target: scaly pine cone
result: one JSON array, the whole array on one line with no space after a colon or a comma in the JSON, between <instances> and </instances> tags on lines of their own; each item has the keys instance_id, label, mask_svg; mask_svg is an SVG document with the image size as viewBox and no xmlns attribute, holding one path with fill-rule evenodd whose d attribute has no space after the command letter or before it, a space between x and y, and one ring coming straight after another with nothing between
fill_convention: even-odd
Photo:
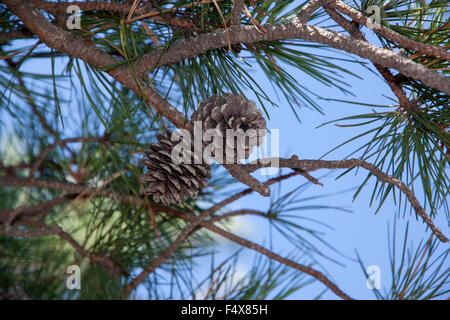
<instances>
[{"instance_id":1,"label":"scaly pine cone","mask_svg":"<svg viewBox=\"0 0 450 320\"><path fill-rule=\"evenodd\" d=\"M210 129L215 129L218 135L222 137L220 141L213 141L216 148L213 158L217 160L221 158L228 163L232 162L237 163L239 159L245 159L249 157L254 147L262 144L264 140L266 126L266 122L260 110L258 110L255 102L246 100L242 95L225 94L221 95L215 95L200 103L196 110L191 116L191 121L194 126L195 121L202 121L203 131ZM231 129L235 130L237 138L232 141L226 141L226 129ZM244 133L248 130L253 129L256 131L252 134L247 133L247 138L237 129L241 129ZM238 145L243 152L239 155L237 151ZM232 152L227 151L227 142Z\"/></svg>"},{"instance_id":2,"label":"scaly pine cone","mask_svg":"<svg viewBox=\"0 0 450 320\"><path fill-rule=\"evenodd\" d=\"M149 184L145 189L146 194L152 195L154 201L162 203L166 205L183 203L186 199L196 196L201 190L207 186L207 179L211 177L210 168L210 164L204 161L200 164L195 164L193 159L195 155L189 148L183 150L187 156L191 158L191 164L182 162L178 164L174 162L171 156L173 148L181 142L170 140L172 132L170 132L166 135L157 135L159 143L151 144L149 149L145 151L145 156L143 162L150 171L140 177L140 181ZM186 142L183 138L182 142Z\"/></svg>"}]
</instances>

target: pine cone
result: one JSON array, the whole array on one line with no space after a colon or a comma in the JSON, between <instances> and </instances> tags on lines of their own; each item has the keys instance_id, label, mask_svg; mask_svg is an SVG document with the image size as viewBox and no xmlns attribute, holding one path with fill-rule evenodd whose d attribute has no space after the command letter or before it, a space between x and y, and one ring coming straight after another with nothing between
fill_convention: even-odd
<instances>
[{"instance_id":1,"label":"pine cone","mask_svg":"<svg viewBox=\"0 0 450 320\"><path fill-rule=\"evenodd\" d=\"M215 154L213 154L213 158L220 162L219 158L227 163L237 163L239 159L245 159L249 157L254 147L263 144L265 133L266 126L266 122L261 111L257 109L255 102L246 100L242 95L225 94L223 96L215 95L200 103L197 109L191 116L191 121L194 125L196 121L202 121L203 131L214 128L221 141L214 140ZM236 135L235 141L226 141L226 129L233 129ZM237 153L240 148L241 154Z\"/></svg>"},{"instance_id":2,"label":"pine cone","mask_svg":"<svg viewBox=\"0 0 450 320\"><path fill-rule=\"evenodd\" d=\"M143 162L150 171L139 178L141 182L150 183L145 189L145 193L153 196L154 202L160 202L166 205L183 203L186 199L196 196L198 192L207 186L207 179L211 177L210 171L211 167L209 163L204 161L200 164L195 164L194 160L198 158L196 154L192 151L193 147L183 149L183 155L190 158L190 164L183 161L178 164L174 162L171 156L173 148L180 143L187 146L184 139L180 142L171 140L172 131L165 135L157 135L159 143L151 144L149 149L145 151L145 156Z\"/></svg>"}]
</instances>

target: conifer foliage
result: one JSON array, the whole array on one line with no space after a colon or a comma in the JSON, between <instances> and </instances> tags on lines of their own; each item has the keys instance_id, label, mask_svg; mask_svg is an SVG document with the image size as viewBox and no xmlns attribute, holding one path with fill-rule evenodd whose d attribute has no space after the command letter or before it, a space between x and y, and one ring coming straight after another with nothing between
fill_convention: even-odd
<instances>
[{"instance_id":1,"label":"conifer foliage","mask_svg":"<svg viewBox=\"0 0 450 320\"><path fill-rule=\"evenodd\" d=\"M0 299L283 299L311 293L309 298L359 298L329 267L335 263L355 263L356 259L349 259L313 223L327 229L326 223L302 214L319 209L346 210L327 201L327 193L308 195L308 187L327 186L328 180L316 171L320 169L339 177L361 171L368 176L354 179L355 195L368 194L376 208L363 214L383 211L386 200L395 202L397 212L383 212L393 220L394 230L388 234L387 258L392 274L388 287L373 291L376 299L437 299L448 296L448 228L440 222L449 217L450 106L448 0L357 0L282 0L97 0L93 1L49 0L1 0L0 9ZM271 115L280 110L300 120L305 107L326 115L328 101L359 106L361 113L324 122L361 131L347 141L337 138L338 146L319 159L301 159L309 154L286 154L288 149L281 150L282 157L248 157L271 136ZM376 73L386 85L390 101L382 106L361 99L348 83L355 79L370 82L358 76L361 69ZM233 222L245 215L268 225L271 231L254 242L237 232ZM343 146L352 150L350 156L328 161L328 154ZM412 239L407 230L414 224L425 230L421 239ZM265 209L246 207L250 196L269 204ZM201 124L200 154L189 141L196 141L196 122ZM268 167L281 168L280 173L269 177L255 174ZM243 253L254 253L253 263L243 272L239 267L249 257ZM191 163L174 161L182 146ZM357 255L362 268L361 281L367 281L366 262ZM232 252L224 249L222 237L235 244ZM174 133L184 133L189 139L173 140ZM352 98L330 97L329 92L339 92ZM216 134L215 138L204 139L207 130ZM286 182L295 183L295 189L283 188ZM399 215L409 221L406 226L398 222ZM229 130L237 134L230 140L225 139ZM261 78L273 87L268 91ZM228 156L227 145L235 152Z\"/></svg>"}]
</instances>

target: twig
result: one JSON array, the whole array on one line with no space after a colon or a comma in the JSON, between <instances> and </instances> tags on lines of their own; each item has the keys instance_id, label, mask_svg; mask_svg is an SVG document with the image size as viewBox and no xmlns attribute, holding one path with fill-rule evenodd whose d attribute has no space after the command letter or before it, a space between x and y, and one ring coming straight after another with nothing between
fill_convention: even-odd
<instances>
[{"instance_id":1,"label":"twig","mask_svg":"<svg viewBox=\"0 0 450 320\"><path fill-rule=\"evenodd\" d=\"M26 229L24 230L15 228L9 225L0 225L0 234L16 237L31 238L48 236L52 235L56 235L60 233L62 229L59 227L49 227L49 226L33 229Z\"/></svg>"},{"instance_id":2,"label":"twig","mask_svg":"<svg viewBox=\"0 0 450 320\"><path fill-rule=\"evenodd\" d=\"M315 278L324 284L333 292L340 297L346 300L352 300L352 298L350 297L341 290L322 273L312 268L298 263L283 257L257 244L235 235L216 226L206 221L198 223L202 226L213 232L222 236L240 245L260 253L271 259L279 262L292 268L305 273ZM195 223L198 219L196 216L169 208L163 209L161 207L161 211L168 213L168 214L191 222L191 225Z\"/></svg>"},{"instance_id":3,"label":"twig","mask_svg":"<svg viewBox=\"0 0 450 320\"><path fill-rule=\"evenodd\" d=\"M0 33L0 43L12 40L19 39L25 39L30 38L34 35L32 33L27 30L13 30L15 31L4 32Z\"/></svg>"},{"instance_id":4,"label":"twig","mask_svg":"<svg viewBox=\"0 0 450 320\"><path fill-rule=\"evenodd\" d=\"M42 151L37 159L32 166L29 173L29 178L34 178L34 174L39 168L48 153L58 146L63 145L65 145L69 143L80 142L86 143L87 142L95 142L102 141L108 139L105 137L77 137L73 138L70 138L66 139L58 140L53 143L49 145Z\"/></svg>"},{"instance_id":5,"label":"twig","mask_svg":"<svg viewBox=\"0 0 450 320\"><path fill-rule=\"evenodd\" d=\"M141 273L137 277L127 284L124 290L124 295L127 296L136 288L138 284L142 283L147 277L151 273L158 267L171 257L174 252L181 246L185 239L191 235L203 221L213 213L222 207L253 191L254 190L250 188L219 203L202 212L202 214L194 218L188 226L184 228L174 242L145 267ZM278 177L265 182L268 184L274 183L284 178ZM154 204L154 209L158 210L161 206ZM287 175L283 177L286 178Z\"/></svg>"},{"instance_id":6,"label":"twig","mask_svg":"<svg viewBox=\"0 0 450 320\"><path fill-rule=\"evenodd\" d=\"M443 242L448 242L449 240L434 224L409 187L401 181L391 176L386 174L374 165L365 161L358 159L334 160L330 161L322 160L298 160L298 156L294 156L289 159L277 158L270 158L258 160L245 166L249 173L262 168L273 166L273 163L277 163L279 168L295 168L307 170L314 170L322 168L328 169L332 169L361 167L371 172L380 182L389 184L397 187L405 194L415 211L429 227L436 236Z\"/></svg>"},{"instance_id":7,"label":"twig","mask_svg":"<svg viewBox=\"0 0 450 320\"><path fill-rule=\"evenodd\" d=\"M238 27L238 29L241 25L241 13L243 9L244 4L244 0L233 0L233 6L231 12L231 23L232 27Z\"/></svg>"},{"instance_id":8,"label":"twig","mask_svg":"<svg viewBox=\"0 0 450 320\"><path fill-rule=\"evenodd\" d=\"M68 193L81 193L87 189L85 188L91 189L93 192L96 189L85 185L71 183L67 182L63 182L41 179L31 179L19 178L11 176L0 176L0 186L19 187L34 187L54 189L64 191Z\"/></svg>"},{"instance_id":9,"label":"twig","mask_svg":"<svg viewBox=\"0 0 450 320\"><path fill-rule=\"evenodd\" d=\"M314 41L367 58L387 68L395 68L405 75L420 81L429 86L450 94L450 81L438 73L408 59L398 54L331 31L299 23L298 19L291 24L265 25L266 33L260 33L254 26L243 27L239 30L234 29L230 34L232 44L294 38ZM23 21L28 28L50 47L64 52L69 55L80 58L87 63L99 68L110 65L117 65L121 61L109 55L93 45L51 24L35 9L26 2L15 0L3 0L6 5ZM224 47L228 44L226 32L218 30L189 40L183 40L167 49L157 49L134 62L134 68L141 75L145 75L147 71L156 67L196 56L207 50ZM185 116L161 97L148 86L144 84L144 92L149 102L162 114L178 127L183 127L186 122ZM124 66L107 72L121 83L140 95L141 92L130 69ZM58 34L57 40L53 35Z\"/></svg>"},{"instance_id":10,"label":"twig","mask_svg":"<svg viewBox=\"0 0 450 320\"><path fill-rule=\"evenodd\" d=\"M260 24L259 23L256 19L253 18L248 9L246 5L244 3L244 9L243 11L245 15L249 18L253 25L257 27L257 30L260 30L261 34L263 32L267 32L264 27Z\"/></svg>"},{"instance_id":11,"label":"twig","mask_svg":"<svg viewBox=\"0 0 450 320\"><path fill-rule=\"evenodd\" d=\"M305 5L300 11L297 16L301 24L302 23L306 23L309 19L312 13L319 9L323 4L323 0L312 0L305 4Z\"/></svg>"},{"instance_id":12,"label":"twig","mask_svg":"<svg viewBox=\"0 0 450 320\"><path fill-rule=\"evenodd\" d=\"M389 39L397 43L403 47L430 55L443 58L450 61L450 52L447 51L439 47L433 46L420 42L410 39L392 30L380 25L376 25L372 30L384 37ZM351 7L341 1L330 2L327 6L336 9L341 12L347 15L360 24L367 26L368 24L368 18L357 11Z\"/></svg>"},{"instance_id":13,"label":"twig","mask_svg":"<svg viewBox=\"0 0 450 320\"><path fill-rule=\"evenodd\" d=\"M238 210L232 211L222 214L218 216L215 216L207 220L208 223L213 224L217 222L218 221L229 218L241 215L245 215L247 214L254 215L266 218L269 218L269 215L265 212L257 210L251 209L240 209Z\"/></svg>"},{"instance_id":14,"label":"twig","mask_svg":"<svg viewBox=\"0 0 450 320\"><path fill-rule=\"evenodd\" d=\"M230 35L229 28L227 28L227 24L220 8L217 2L217 0L212 0L213 3L219 13L220 17L221 17L224 28L226 31L227 32L228 48L230 51L232 50L231 45Z\"/></svg>"},{"instance_id":15,"label":"twig","mask_svg":"<svg viewBox=\"0 0 450 320\"><path fill-rule=\"evenodd\" d=\"M224 168L226 168L231 175L238 180L253 189L253 190L266 197L270 195L270 189L262 183L253 177L246 171L242 167L242 165L236 164L223 164Z\"/></svg>"},{"instance_id":16,"label":"twig","mask_svg":"<svg viewBox=\"0 0 450 320\"><path fill-rule=\"evenodd\" d=\"M53 227L48 226L44 223L40 221L37 221L25 218L20 220L19 222L26 225L30 225L42 229L52 229L57 232L53 233L58 236L62 239L67 241L78 253L94 262L99 264L114 272L119 275L121 274L128 277L128 273L124 270L111 259L105 256L98 253L94 253L87 250L80 245L70 234L66 232L61 228L57 226Z\"/></svg>"},{"instance_id":17,"label":"twig","mask_svg":"<svg viewBox=\"0 0 450 320\"><path fill-rule=\"evenodd\" d=\"M396 95L399 101L401 107L405 110L415 110L418 108L417 104L413 103L407 98L406 94L403 89L398 83L388 68L386 68L378 64L374 64L375 67L380 73L386 81L394 94ZM368 42L366 38L355 23L350 22L333 9L326 7L324 9L332 19L336 22L353 37L356 39Z\"/></svg>"},{"instance_id":18,"label":"twig","mask_svg":"<svg viewBox=\"0 0 450 320\"><path fill-rule=\"evenodd\" d=\"M142 20L141 23L143 27L146 32L151 38L153 42L157 45L160 45L160 41L159 39L150 28L144 20Z\"/></svg>"},{"instance_id":19,"label":"twig","mask_svg":"<svg viewBox=\"0 0 450 320\"><path fill-rule=\"evenodd\" d=\"M37 204L26 207L24 206L20 206L14 209L0 210L0 223L7 224L13 224L14 220L19 218L22 216L34 216L44 214L50 210L55 206L64 203L67 199L67 195L63 193L63 195L47 201Z\"/></svg>"},{"instance_id":20,"label":"twig","mask_svg":"<svg viewBox=\"0 0 450 320\"><path fill-rule=\"evenodd\" d=\"M252 193L255 190L251 188L248 188L225 199L209 208L208 211L212 214L229 204L243 197L248 194ZM298 174L297 172L291 172L291 173L283 175L273 178L269 180L264 183L265 187L281 181L289 178Z\"/></svg>"},{"instance_id":21,"label":"twig","mask_svg":"<svg viewBox=\"0 0 450 320\"><path fill-rule=\"evenodd\" d=\"M306 171L302 169L300 169L294 168L296 169L292 169L304 177L309 181L314 184L319 185L323 187L324 185L317 179L313 177Z\"/></svg>"},{"instance_id":22,"label":"twig","mask_svg":"<svg viewBox=\"0 0 450 320\"><path fill-rule=\"evenodd\" d=\"M131 18L135 12L138 7L138 6L141 1L142 0L134 0L133 4L132 5L128 14L126 22L128 23Z\"/></svg>"}]
</instances>

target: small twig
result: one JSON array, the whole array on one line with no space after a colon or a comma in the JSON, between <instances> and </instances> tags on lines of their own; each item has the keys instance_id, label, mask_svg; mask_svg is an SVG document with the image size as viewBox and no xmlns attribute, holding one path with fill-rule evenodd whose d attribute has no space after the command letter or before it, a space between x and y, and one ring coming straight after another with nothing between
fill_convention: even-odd
<instances>
[{"instance_id":1,"label":"small twig","mask_svg":"<svg viewBox=\"0 0 450 320\"><path fill-rule=\"evenodd\" d=\"M229 204L243 197L248 194L252 193L254 191L252 188L248 188L225 199L209 208L208 211L212 214ZM291 173L283 175L273 178L269 180L264 183L265 187L281 181L289 178L299 174L296 172L291 172Z\"/></svg>"},{"instance_id":2,"label":"small twig","mask_svg":"<svg viewBox=\"0 0 450 320\"><path fill-rule=\"evenodd\" d=\"M418 108L417 104L413 103L408 99L406 94L403 89L398 83L388 68L382 66L382 65L374 63L375 68L379 71L390 87L392 91L397 97L399 101L401 107L405 110L415 110ZM356 39L368 42L366 38L355 23L350 22L333 9L326 7L324 9L332 19L336 22L353 37Z\"/></svg>"},{"instance_id":3,"label":"small twig","mask_svg":"<svg viewBox=\"0 0 450 320\"><path fill-rule=\"evenodd\" d=\"M150 28L144 20L141 20L141 23L143 27L146 32L150 37L152 40L156 45L160 45L160 42L158 38L155 34Z\"/></svg>"},{"instance_id":4,"label":"small twig","mask_svg":"<svg viewBox=\"0 0 450 320\"><path fill-rule=\"evenodd\" d=\"M9 225L0 225L0 234L16 237L31 238L48 236L52 235L56 235L60 233L62 229L59 227L52 227L46 226L46 227L26 229L24 230L15 228Z\"/></svg>"},{"instance_id":5,"label":"small twig","mask_svg":"<svg viewBox=\"0 0 450 320\"><path fill-rule=\"evenodd\" d=\"M205 0L207 1L203 1L195 2L190 4L182 5L178 7L171 8L163 11L162 13L169 13L170 12L176 11L183 8L188 8L201 5L209 4L214 2L215 1L224 1L222 0ZM152 12L144 14L140 16L130 19L129 22L133 22L134 21L152 17L159 16L162 12L156 11L152 11Z\"/></svg>"},{"instance_id":6,"label":"small twig","mask_svg":"<svg viewBox=\"0 0 450 320\"><path fill-rule=\"evenodd\" d=\"M230 32L224 17L220 8L217 2L217 0L212 0L213 3L219 13L223 23L223 25L227 33L228 47L228 48L230 51L232 50L231 45Z\"/></svg>"},{"instance_id":7,"label":"small twig","mask_svg":"<svg viewBox=\"0 0 450 320\"><path fill-rule=\"evenodd\" d=\"M243 9L244 4L244 0L233 0L233 6L231 12L231 25L235 27L240 27L241 25L241 13Z\"/></svg>"},{"instance_id":8,"label":"small twig","mask_svg":"<svg viewBox=\"0 0 450 320\"><path fill-rule=\"evenodd\" d=\"M131 18L135 12L138 6L141 1L142 0L134 0L134 1L128 14L126 21L128 23Z\"/></svg>"},{"instance_id":9,"label":"small twig","mask_svg":"<svg viewBox=\"0 0 450 320\"><path fill-rule=\"evenodd\" d=\"M297 16L298 19L300 23L306 23L310 17L312 13L313 13L317 10L323 5L323 1L321 0L312 0L305 4L305 5L300 11Z\"/></svg>"},{"instance_id":10,"label":"small twig","mask_svg":"<svg viewBox=\"0 0 450 320\"><path fill-rule=\"evenodd\" d=\"M241 215L245 215L248 214L267 218L270 216L265 212L261 211L252 209L241 209L233 211L232 211L222 214L218 216L215 216L207 220L207 222L213 224L218 221L229 218Z\"/></svg>"},{"instance_id":11,"label":"small twig","mask_svg":"<svg viewBox=\"0 0 450 320\"><path fill-rule=\"evenodd\" d=\"M397 43L403 47L437 57L443 58L450 61L450 52L447 51L439 47L433 46L420 42L410 39L392 30L380 25L376 25L378 26L372 28L372 30L384 37L389 39ZM360 24L367 26L368 24L368 18L357 11L348 5L340 1L334 1L327 4L328 7L336 9L341 12L352 18L352 19Z\"/></svg>"},{"instance_id":12,"label":"small twig","mask_svg":"<svg viewBox=\"0 0 450 320\"><path fill-rule=\"evenodd\" d=\"M270 195L270 189L262 183L255 178L250 175L247 171L242 168L242 165L236 164L224 164L223 166L227 169L232 176L241 182L253 189L253 190L266 197Z\"/></svg>"},{"instance_id":13,"label":"small twig","mask_svg":"<svg viewBox=\"0 0 450 320\"><path fill-rule=\"evenodd\" d=\"M32 38L33 34L27 30L13 30L15 31L4 32L0 33L0 43L12 40L19 39L23 39Z\"/></svg>"},{"instance_id":14,"label":"small twig","mask_svg":"<svg viewBox=\"0 0 450 320\"><path fill-rule=\"evenodd\" d=\"M409 187L401 181L391 176L386 174L374 165L365 161L358 159L332 160L331 161L321 160L298 160L298 156L294 156L289 159L275 158L260 159L244 166L247 171L252 172L259 169L272 166L275 162L279 168L297 168L306 170L327 169L337 169L361 167L369 171L382 183L387 183L400 189L405 194L415 211L429 227L436 236L443 242L448 242L449 240L434 224Z\"/></svg>"},{"instance_id":15,"label":"small twig","mask_svg":"<svg viewBox=\"0 0 450 320\"><path fill-rule=\"evenodd\" d=\"M62 195L53 199L40 203L26 207L24 206L20 206L14 209L0 210L0 223L7 224L13 224L14 220L19 218L23 216L32 216L41 215L46 213L51 210L55 206L61 204L67 201L67 194L62 194Z\"/></svg>"},{"instance_id":16,"label":"small twig","mask_svg":"<svg viewBox=\"0 0 450 320\"><path fill-rule=\"evenodd\" d=\"M300 169L294 168L296 169L292 169L304 177L309 181L313 183L314 184L319 185L323 187L324 185L317 179L313 177L306 171L302 169Z\"/></svg>"},{"instance_id":17,"label":"small twig","mask_svg":"<svg viewBox=\"0 0 450 320\"><path fill-rule=\"evenodd\" d=\"M279 262L292 268L310 275L324 284L333 292L340 297L346 300L351 300L353 299L341 290L322 273L310 267L303 265L281 256L257 244L235 235L216 226L206 221L203 221L198 224L215 233L220 235L242 246L248 248L264 255L271 259ZM162 211L174 216L191 222L191 225L198 221L198 217L194 215L179 211L169 208L165 208L169 210L161 209Z\"/></svg>"},{"instance_id":18,"label":"small twig","mask_svg":"<svg viewBox=\"0 0 450 320\"><path fill-rule=\"evenodd\" d=\"M49 145L42 151L37 159L32 166L29 173L29 178L33 180L35 172L39 169L39 168L42 162L50 151L51 151L58 146L63 145L65 145L69 143L80 142L86 143L87 142L95 142L102 141L108 139L105 137L77 137L75 138L70 138L66 139L58 140L53 143Z\"/></svg>"},{"instance_id":19,"label":"small twig","mask_svg":"<svg viewBox=\"0 0 450 320\"><path fill-rule=\"evenodd\" d=\"M256 27L258 31L262 33L262 32L266 33L267 31L257 20L252 17L246 5L244 3L244 10L243 10L245 15L251 20L252 24Z\"/></svg>"}]
</instances>

